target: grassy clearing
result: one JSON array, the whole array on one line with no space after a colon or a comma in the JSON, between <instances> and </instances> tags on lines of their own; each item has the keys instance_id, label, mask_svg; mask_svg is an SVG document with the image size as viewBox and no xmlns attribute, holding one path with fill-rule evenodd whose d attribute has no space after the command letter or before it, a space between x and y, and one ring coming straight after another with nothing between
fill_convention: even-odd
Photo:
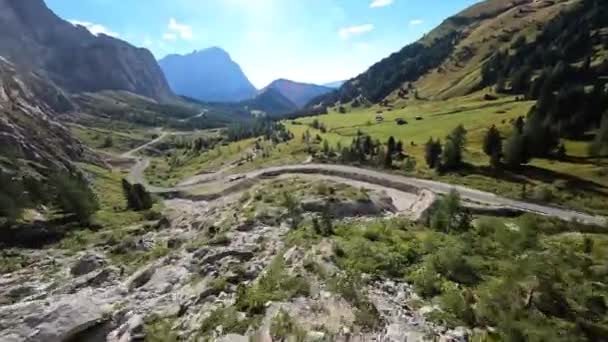
<instances>
[{"instance_id":1,"label":"grassy clearing","mask_svg":"<svg viewBox=\"0 0 608 342\"><path fill-rule=\"evenodd\" d=\"M606 215L608 211L605 202L608 198L608 158L594 159L587 154L588 142L563 140L568 156L563 160L536 159L518 172L505 171L498 173L489 167L489 160L482 150L483 135L491 125L496 125L504 137L509 134L512 120L520 116L525 116L533 103L529 101L515 101L515 97L503 97L495 101L484 101L478 93L469 96L442 101L419 101L408 104L404 107L390 109L377 106L355 109L345 114L331 112L327 115L298 119L287 124L295 136L293 143L306 146L300 137L308 130L312 137L318 136L336 150L338 146L348 146L359 130L385 143L391 135L404 142L404 151L418 162L415 169L410 175L464 185L518 199L537 200L566 206L576 209ZM424 161L424 144L431 137L444 139L447 134L460 123L468 130L465 161L469 166L460 172L439 175L427 167ZM309 127L315 119L327 128L326 133ZM409 123L399 126L396 121L399 117ZM381 115L384 120L376 123L376 115ZM549 196L537 196L538 193L549 193ZM317 144L314 149L318 150L321 144ZM525 182L526 194L522 189Z\"/></svg>"},{"instance_id":2,"label":"grassy clearing","mask_svg":"<svg viewBox=\"0 0 608 342\"><path fill-rule=\"evenodd\" d=\"M69 125L71 131L86 145L94 149L115 153L123 153L142 145L155 138L155 133L139 129L126 129L122 130L86 127L78 125Z\"/></svg>"},{"instance_id":3,"label":"grassy clearing","mask_svg":"<svg viewBox=\"0 0 608 342\"><path fill-rule=\"evenodd\" d=\"M116 171L112 171L91 165L80 165L93 179L92 187L98 199L100 210L95 213L93 221L100 227L94 231L86 229L73 231L59 243L59 247L75 252L84 249L93 244L106 242L110 245L115 245L133 236L141 233L141 224L159 218L161 208L158 203L150 211L137 212L126 209L126 200L123 194L121 182L127 173ZM159 249L150 252L151 256L161 254ZM125 261L133 260L128 257L124 257Z\"/></svg>"},{"instance_id":4,"label":"grassy clearing","mask_svg":"<svg viewBox=\"0 0 608 342\"><path fill-rule=\"evenodd\" d=\"M145 172L146 178L150 184L157 186L173 186L190 177L200 174L218 171L240 161L254 145L254 140L250 139L223 145L217 145L213 149L200 153L193 153L188 149L184 148L180 149L173 149L168 155L161 157L153 158L150 165Z\"/></svg>"}]
</instances>

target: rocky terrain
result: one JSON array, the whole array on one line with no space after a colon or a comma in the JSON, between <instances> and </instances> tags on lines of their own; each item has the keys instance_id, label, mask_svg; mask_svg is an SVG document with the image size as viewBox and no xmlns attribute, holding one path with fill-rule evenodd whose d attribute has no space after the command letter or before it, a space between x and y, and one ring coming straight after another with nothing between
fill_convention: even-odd
<instances>
[{"instance_id":1,"label":"rocky terrain","mask_svg":"<svg viewBox=\"0 0 608 342\"><path fill-rule=\"evenodd\" d=\"M0 144L3 148L2 154L5 158L3 164L4 168L14 169L19 168L23 171L31 166L38 167L42 165L60 167L67 167L74 161L95 161L96 158L92 152L77 141L66 128L56 120L56 110L68 109L71 105L63 91L33 73L18 71L16 66L4 59L0 59ZM15 164L18 159L29 160L29 164L19 165Z\"/></svg>"},{"instance_id":2,"label":"rocky terrain","mask_svg":"<svg viewBox=\"0 0 608 342\"><path fill-rule=\"evenodd\" d=\"M296 322L299 330L288 331L310 341L415 341L437 338L447 341L466 340L469 333L466 329L448 330L427 321L423 314L436 308L419 304L420 299L408 284L387 279L369 281L365 287L357 290L355 299L334 280L346 279L346 275L334 262L335 248L331 240L322 239L310 244L295 243L285 208L257 197L261 187L246 195L236 194L210 202L195 202L177 199L165 201L164 218L132 229L136 232L131 239L102 243L87 251L75 252L55 248L14 252L27 255L28 267L0 276L0 341L134 341L144 339L154 341L193 340L243 341L251 337L263 341L277 340L277 326L284 320ZM117 255L156 250L160 245L165 252L131 270L116 262ZM379 216L392 215L395 209L384 194L371 194L365 215ZM333 206L334 214L361 220L360 209L339 202ZM305 217L321 209L315 206L317 195L309 194L304 201ZM339 194L349 189L338 187ZM269 286L275 289L266 294Z\"/></svg>"}]
</instances>

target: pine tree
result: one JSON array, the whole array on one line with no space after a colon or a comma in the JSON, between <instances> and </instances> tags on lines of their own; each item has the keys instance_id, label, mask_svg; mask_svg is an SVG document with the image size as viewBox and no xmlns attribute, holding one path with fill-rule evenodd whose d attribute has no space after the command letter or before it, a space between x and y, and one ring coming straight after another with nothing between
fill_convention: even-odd
<instances>
[{"instance_id":1,"label":"pine tree","mask_svg":"<svg viewBox=\"0 0 608 342\"><path fill-rule=\"evenodd\" d=\"M384 157L384 167L388 169L392 168L393 164L392 154L390 149L388 147Z\"/></svg>"},{"instance_id":2,"label":"pine tree","mask_svg":"<svg viewBox=\"0 0 608 342\"><path fill-rule=\"evenodd\" d=\"M599 157L608 154L608 110L604 115L599 129L596 134L596 135L590 147L590 154L594 156Z\"/></svg>"},{"instance_id":3,"label":"pine tree","mask_svg":"<svg viewBox=\"0 0 608 342\"><path fill-rule=\"evenodd\" d=\"M503 153L505 162L509 167L513 168L517 168L523 164L527 164L530 160L529 155L527 149L527 145L526 136L522 133L514 130L511 135L506 141L504 148L504 153Z\"/></svg>"},{"instance_id":4,"label":"pine tree","mask_svg":"<svg viewBox=\"0 0 608 342\"><path fill-rule=\"evenodd\" d=\"M395 138L392 136L390 136L387 143L387 153L391 155L394 153L395 153L396 143Z\"/></svg>"},{"instance_id":5,"label":"pine tree","mask_svg":"<svg viewBox=\"0 0 608 342\"><path fill-rule=\"evenodd\" d=\"M485 135L483 143L483 147L484 153L490 157L490 161L492 166L498 166L502 157L502 138L499 131L494 124L492 125Z\"/></svg>"},{"instance_id":6,"label":"pine tree","mask_svg":"<svg viewBox=\"0 0 608 342\"><path fill-rule=\"evenodd\" d=\"M50 178L49 182L52 186L55 194L54 204L66 214L72 214L80 222L84 224L89 224L92 216L99 208L96 196L91 190L85 180L77 176L61 173L57 173Z\"/></svg>"},{"instance_id":7,"label":"pine tree","mask_svg":"<svg viewBox=\"0 0 608 342\"><path fill-rule=\"evenodd\" d=\"M326 156L328 156L329 155L331 151L330 150L329 142L326 140L324 140L323 143L323 151Z\"/></svg>"},{"instance_id":8,"label":"pine tree","mask_svg":"<svg viewBox=\"0 0 608 342\"><path fill-rule=\"evenodd\" d=\"M440 140L434 141L433 138L430 138L425 145L425 160L429 168L433 169L437 167L439 163L439 157L442 152L441 144Z\"/></svg>"},{"instance_id":9,"label":"pine tree","mask_svg":"<svg viewBox=\"0 0 608 342\"><path fill-rule=\"evenodd\" d=\"M104 140L103 144L102 144L101 148L109 148L113 146L113 140L111 135L107 135Z\"/></svg>"},{"instance_id":10,"label":"pine tree","mask_svg":"<svg viewBox=\"0 0 608 342\"><path fill-rule=\"evenodd\" d=\"M153 200L150 194L143 185L139 184L132 185L125 179L123 179L122 182L123 193L127 201L127 208L136 211L141 211L150 209L153 205Z\"/></svg>"},{"instance_id":11,"label":"pine tree","mask_svg":"<svg viewBox=\"0 0 608 342\"><path fill-rule=\"evenodd\" d=\"M456 169L462 165L464 148L466 144L466 136L467 132L465 128L461 125L459 125L447 136L443 151L442 157L443 167L448 170Z\"/></svg>"},{"instance_id":12,"label":"pine tree","mask_svg":"<svg viewBox=\"0 0 608 342\"><path fill-rule=\"evenodd\" d=\"M21 183L15 179L13 175L5 173L0 168L0 218L2 218L8 223L13 223L22 216L23 210L26 205L27 201L25 197L25 193Z\"/></svg>"}]
</instances>

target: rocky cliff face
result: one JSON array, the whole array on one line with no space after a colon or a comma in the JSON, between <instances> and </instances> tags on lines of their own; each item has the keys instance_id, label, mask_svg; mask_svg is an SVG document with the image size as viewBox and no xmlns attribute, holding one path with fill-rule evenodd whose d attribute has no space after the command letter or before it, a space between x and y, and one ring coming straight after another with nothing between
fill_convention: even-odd
<instances>
[{"instance_id":1,"label":"rocky cliff face","mask_svg":"<svg viewBox=\"0 0 608 342\"><path fill-rule=\"evenodd\" d=\"M55 110L71 110L71 104L62 90L44 79L32 73L18 72L14 65L0 57L0 162L0 168L14 168L23 171L31 166L35 168L42 167L64 168L69 166L72 161L95 161L93 153L81 145L79 141L74 138L66 128L55 120ZM27 164L22 164L17 160L28 160Z\"/></svg>"},{"instance_id":2,"label":"rocky cliff face","mask_svg":"<svg viewBox=\"0 0 608 342\"><path fill-rule=\"evenodd\" d=\"M184 55L170 55L158 61L173 91L178 94L204 101L215 102L236 102L252 98L256 95L256 89L247 78L238 64L232 60L228 53L219 48L210 48Z\"/></svg>"},{"instance_id":3,"label":"rocky cliff face","mask_svg":"<svg viewBox=\"0 0 608 342\"><path fill-rule=\"evenodd\" d=\"M95 36L84 27L72 25L57 16L40 0L15 1L11 0L0 0L0 55L14 63L21 69L32 71L51 80L60 87L70 92L90 92L109 89L128 91L160 100L172 95L164 76L153 56L148 50L134 47L120 40L104 35Z\"/></svg>"}]
</instances>

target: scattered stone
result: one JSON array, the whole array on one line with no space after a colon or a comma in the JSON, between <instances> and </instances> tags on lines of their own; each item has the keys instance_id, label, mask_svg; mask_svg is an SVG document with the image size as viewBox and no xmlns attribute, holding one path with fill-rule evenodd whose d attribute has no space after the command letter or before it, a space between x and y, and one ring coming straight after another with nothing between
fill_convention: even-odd
<instances>
[{"instance_id":1,"label":"scattered stone","mask_svg":"<svg viewBox=\"0 0 608 342\"><path fill-rule=\"evenodd\" d=\"M307 333L306 340L312 342L314 342L323 341L325 337L325 333L318 331L311 331Z\"/></svg>"},{"instance_id":2,"label":"scattered stone","mask_svg":"<svg viewBox=\"0 0 608 342\"><path fill-rule=\"evenodd\" d=\"M251 231L254 227L255 223L253 220L249 220L249 219L241 222L237 225L235 229L238 231L242 232L246 232Z\"/></svg>"},{"instance_id":3,"label":"scattered stone","mask_svg":"<svg viewBox=\"0 0 608 342\"><path fill-rule=\"evenodd\" d=\"M107 342L125 342L144 341L145 339L144 322L143 318L139 315L130 312L124 317L128 320L117 329L109 333L107 337Z\"/></svg>"},{"instance_id":4,"label":"scattered stone","mask_svg":"<svg viewBox=\"0 0 608 342\"><path fill-rule=\"evenodd\" d=\"M241 335L233 334L229 334L222 337L221 337L216 341L221 342L248 342L250 341L249 337Z\"/></svg>"},{"instance_id":5,"label":"scattered stone","mask_svg":"<svg viewBox=\"0 0 608 342\"><path fill-rule=\"evenodd\" d=\"M70 272L73 276L79 276L87 274L105 265L106 261L104 257L100 255L96 254L85 254L76 261L71 267Z\"/></svg>"},{"instance_id":6,"label":"scattered stone","mask_svg":"<svg viewBox=\"0 0 608 342\"><path fill-rule=\"evenodd\" d=\"M207 256L200 261L201 264L211 264L219 261L225 258L230 257L234 257L240 260L248 260L254 257L254 253L248 250L228 249L223 251L222 251Z\"/></svg>"},{"instance_id":7,"label":"scattered stone","mask_svg":"<svg viewBox=\"0 0 608 342\"><path fill-rule=\"evenodd\" d=\"M156 271L158 266L156 264L152 264L145 267L137 271L128 279L126 283L126 287L131 291L144 285L150 280Z\"/></svg>"}]
</instances>

